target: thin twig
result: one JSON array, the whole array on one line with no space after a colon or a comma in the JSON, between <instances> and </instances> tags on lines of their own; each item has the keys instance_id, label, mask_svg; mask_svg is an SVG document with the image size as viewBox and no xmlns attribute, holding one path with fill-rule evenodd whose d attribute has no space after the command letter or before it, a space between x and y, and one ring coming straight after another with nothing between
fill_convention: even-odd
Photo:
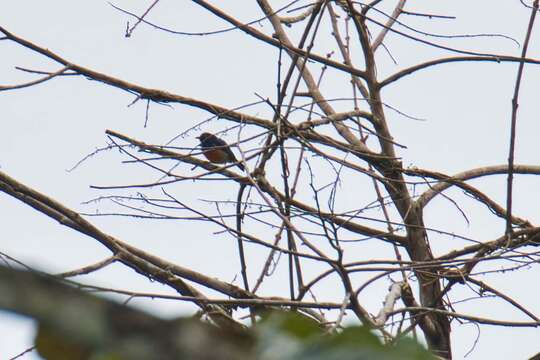
<instances>
[{"instance_id":1,"label":"thin twig","mask_svg":"<svg viewBox=\"0 0 540 360\"><path fill-rule=\"evenodd\" d=\"M20 89L33 86L47 81L52 79L62 74L71 69L72 68L68 65L55 72L52 73L40 79L35 80L30 82L16 85L0 86L0 91L4 91L11 90Z\"/></svg>"},{"instance_id":2,"label":"thin twig","mask_svg":"<svg viewBox=\"0 0 540 360\"><path fill-rule=\"evenodd\" d=\"M525 59L529 44L534 23L539 6L539 0L534 0L524 43L521 55L521 59L518 68L512 101L511 126L510 131L510 140L508 160L507 194L507 199L506 206L507 210L506 229L505 233L510 241L512 230L512 211L513 189L514 159L517 118L519 92L525 63L523 59Z\"/></svg>"},{"instance_id":3,"label":"thin twig","mask_svg":"<svg viewBox=\"0 0 540 360\"><path fill-rule=\"evenodd\" d=\"M155 0L141 16L139 17L137 22L130 28L126 30L125 38L126 37L130 38L132 34L136 27L142 22L144 18L150 11L159 1L160 0Z\"/></svg>"}]
</instances>

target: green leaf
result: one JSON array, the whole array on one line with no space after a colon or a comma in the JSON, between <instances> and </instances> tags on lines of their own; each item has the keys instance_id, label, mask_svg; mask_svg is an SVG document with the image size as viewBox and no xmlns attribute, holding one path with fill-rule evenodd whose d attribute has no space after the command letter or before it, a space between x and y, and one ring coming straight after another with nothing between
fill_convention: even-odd
<instances>
[{"instance_id":1,"label":"green leaf","mask_svg":"<svg viewBox=\"0 0 540 360\"><path fill-rule=\"evenodd\" d=\"M382 346L380 339L374 334L373 334L369 328L362 326L352 326L346 328L341 332L329 338L329 346L344 346L348 345L355 346L368 347L381 348Z\"/></svg>"},{"instance_id":2,"label":"green leaf","mask_svg":"<svg viewBox=\"0 0 540 360\"><path fill-rule=\"evenodd\" d=\"M313 319L300 313L292 311L279 311L273 310L262 315L262 319L258 325L259 329L266 329L264 330L272 329L293 337L297 339L304 340L322 334L322 329L319 323Z\"/></svg>"}]
</instances>

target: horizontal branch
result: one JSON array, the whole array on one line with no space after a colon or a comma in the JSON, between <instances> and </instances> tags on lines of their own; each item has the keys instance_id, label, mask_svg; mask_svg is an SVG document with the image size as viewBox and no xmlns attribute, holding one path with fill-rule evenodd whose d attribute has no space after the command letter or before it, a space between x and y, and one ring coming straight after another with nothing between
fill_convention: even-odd
<instances>
[{"instance_id":1,"label":"horizontal branch","mask_svg":"<svg viewBox=\"0 0 540 360\"><path fill-rule=\"evenodd\" d=\"M495 240L467 246L459 250L454 250L444 255L438 257L434 260L443 260L454 259L461 256L485 250L489 250L494 251L505 246L508 250L514 248L524 245L540 246L540 227L534 227L521 230L514 231L510 239L505 235Z\"/></svg>"},{"instance_id":2,"label":"horizontal branch","mask_svg":"<svg viewBox=\"0 0 540 360\"><path fill-rule=\"evenodd\" d=\"M283 194L275 189L266 181L258 176L257 181L262 190L268 193L278 195L280 201L287 202L291 205L306 212L333 222L343 228L356 233L389 241L397 245L402 245L406 242L405 238L388 232L367 227L353 222L349 219L344 219L330 213L320 212L315 208L294 199L289 199ZM142 150L201 167L207 170L216 172L242 184L251 185L251 183L247 177L243 177L221 166L217 166L207 161L200 160L189 155L182 154L168 150L158 146L149 145L145 143L107 129L106 133L117 138L136 146Z\"/></svg>"},{"instance_id":3,"label":"horizontal branch","mask_svg":"<svg viewBox=\"0 0 540 360\"><path fill-rule=\"evenodd\" d=\"M499 326L516 327L540 327L540 321L524 322L507 321L478 317L470 315L453 312L440 309L425 307L417 306L419 307L408 307L392 311L391 314L397 314L407 312L413 312L418 314L420 317L422 314L433 313L443 314L449 317L461 319L466 320L473 322L482 324Z\"/></svg>"},{"instance_id":4,"label":"horizontal branch","mask_svg":"<svg viewBox=\"0 0 540 360\"><path fill-rule=\"evenodd\" d=\"M196 303L201 301L207 304L222 305L229 307L239 307L243 308L252 307L286 307L303 308L326 309L340 309L343 304L330 302L319 302L297 301L276 297L268 298L238 299L223 299L209 298L201 299L196 297L186 296L178 296L155 293L146 293L107 288L92 285L80 284L79 287L83 289L90 289L94 292L107 292L129 296L131 298L169 299Z\"/></svg>"}]
</instances>

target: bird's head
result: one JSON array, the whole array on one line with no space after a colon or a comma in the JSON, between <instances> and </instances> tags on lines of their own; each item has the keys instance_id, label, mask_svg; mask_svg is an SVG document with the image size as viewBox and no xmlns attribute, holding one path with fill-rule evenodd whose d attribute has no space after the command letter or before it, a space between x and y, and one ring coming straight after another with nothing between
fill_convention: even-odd
<instances>
[{"instance_id":1,"label":"bird's head","mask_svg":"<svg viewBox=\"0 0 540 360\"><path fill-rule=\"evenodd\" d=\"M207 140L211 139L213 136L212 134L205 132L203 133L199 136L196 138L198 139L202 142L201 143L206 141Z\"/></svg>"}]
</instances>

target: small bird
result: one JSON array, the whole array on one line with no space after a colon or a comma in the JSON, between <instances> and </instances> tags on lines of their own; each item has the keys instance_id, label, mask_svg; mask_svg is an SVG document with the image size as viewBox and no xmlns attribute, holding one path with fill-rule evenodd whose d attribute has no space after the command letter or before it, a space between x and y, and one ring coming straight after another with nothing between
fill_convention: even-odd
<instances>
[{"instance_id":1,"label":"small bird","mask_svg":"<svg viewBox=\"0 0 540 360\"><path fill-rule=\"evenodd\" d=\"M206 132L201 134L198 138L200 141L200 145L203 150L205 156L210 162L219 164L230 163L235 163L241 170L245 169L243 165L239 163L237 159L227 143L223 140L219 138L212 134Z\"/></svg>"}]
</instances>

